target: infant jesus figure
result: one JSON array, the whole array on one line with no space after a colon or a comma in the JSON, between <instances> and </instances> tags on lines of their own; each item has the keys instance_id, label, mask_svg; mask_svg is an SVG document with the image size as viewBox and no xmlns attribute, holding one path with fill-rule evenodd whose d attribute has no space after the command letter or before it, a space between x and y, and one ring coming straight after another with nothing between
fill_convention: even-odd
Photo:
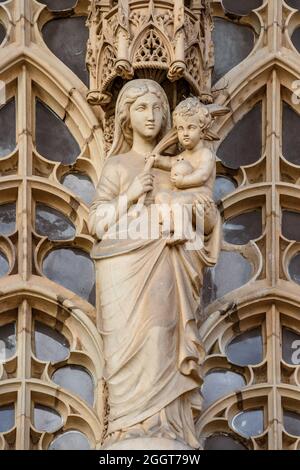
<instances>
[{"instance_id":1,"label":"infant jesus figure","mask_svg":"<svg viewBox=\"0 0 300 470\"><path fill-rule=\"evenodd\" d=\"M176 107L173 113L173 121L177 134L179 142L184 149L182 153L176 156L167 156L156 154L149 155L145 158L153 157L153 167L169 171L173 189L162 189L155 195L155 202L158 208L161 231L171 244L184 242L191 239L192 233L192 220L195 220L196 206L202 215L202 234L208 234L212 231L217 210L213 199L213 190L216 174L215 154L205 146L205 140L217 140L219 138L209 130L214 119L207 106L203 105L195 96L184 100Z\"/></svg>"}]
</instances>

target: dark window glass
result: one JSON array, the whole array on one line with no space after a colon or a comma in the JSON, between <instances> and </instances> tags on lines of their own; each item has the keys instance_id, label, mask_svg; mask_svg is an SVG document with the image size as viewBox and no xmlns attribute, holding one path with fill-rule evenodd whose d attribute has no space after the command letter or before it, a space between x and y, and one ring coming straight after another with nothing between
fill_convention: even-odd
<instances>
[{"instance_id":1,"label":"dark window glass","mask_svg":"<svg viewBox=\"0 0 300 470\"><path fill-rule=\"evenodd\" d=\"M282 213L282 232L283 236L290 240L300 241L300 212L291 211L283 210Z\"/></svg>"},{"instance_id":2,"label":"dark window glass","mask_svg":"<svg viewBox=\"0 0 300 470\"><path fill-rule=\"evenodd\" d=\"M262 151L262 104L259 102L236 124L220 145L217 152L218 157L222 160L227 167L236 169L242 166L253 164L261 157ZM251 145L248 144L251 140Z\"/></svg>"},{"instance_id":3,"label":"dark window glass","mask_svg":"<svg viewBox=\"0 0 300 470\"><path fill-rule=\"evenodd\" d=\"M204 450L248 450L247 448L234 438L227 435L219 434L214 434L216 435L209 436L205 441Z\"/></svg>"},{"instance_id":4,"label":"dark window glass","mask_svg":"<svg viewBox=\"0 0 300 470\"><path fill-rule=\"evenodd\" d=\"M52 376L52 380L58 385L78 395L86 401L92 406L94 402L94 386L93 381L90 374L84 367L74 365L70 365L57 369Z\"/></svg>"},{"instance_id":5,"label":"dark window glass","mask_svg":"<svg viewBox=\"0 0 300 470\"><path fill-rule=\"evenodd\" d=\"M91 180L87 175L77 172L72 172L65 174L61 181L62 184L73 192L77 196L81 198L85 202L89 205L93 201L95 194L95 188Z\"/></svg>"},{"instance_id":6,"label":"dark window glass","mask_svg":"<svg viewBox=\"0 0 300 470\"><path fill-rule=\"evenodd\" d=\"M15 100L10 100L8 103L0 108L0 157L4 157L11 153L15 149L16 145L16 119Z\"/></svg>"},{"instance_id":7,"label":"dark window glass","mask_svg":"<svg viewBox=\"0 0 300 470\"><path fill-rule=\"evenodd\" d=\"M48 160L61 162L64 164L73 164L80 153L80 149L78 144L64 122L49 108L38 99L36 102L36 146L39 153Z\"/></svg>"},{"instance_id":8,"label":"dark window glass","mask_svg":"<svg viewBox=\"0 0 300 470\"><path fill-rule=\"evenodd\" d=\"M252 364L252 365L260 363L263 359L263 343L262 339L261 328L256 328L245 332L235 337L226 347L226 354L229 360L233 363L239 365L244 366Z\"/></svg>"},{"instance_id":9,"label":"dark window glass","mask_svg":"<svg viewBox=\"0 0 300 470\"><path fill-rule=\"evenodd\" d=\"M51 433L58 429L63 423L61 416L56 411L51 408L42 405L36 404L34 408L34 426L37 430Z\"/></svg>"},{"instance_id":10,"label":"dark window glass","mask_svg":"<svg viewBox=\"0 0 300 470\"><path fill-rule=\"evenodd\" d=\"M247 15L253 10L257 8L262 5L263 1L261 0L222 0L223 5L227 12L239 15Z\"/></svg>"},{"instance_id":11,"label":"dark window glass","mask_svg":"<svg viewBox=\"0 0 300 470\"><path fill-rule=\"evenodd\" d=\"M1 251L0 254L0 277L3 277L8 274L8 273L10 269L9 263L7 258Z\"/></svg>"},{"instance_id":12,"label":"dark window glass","mask_svg":"<svg viewBox=\"0 0 300 470\"><path fill-rule=\"evenodd\" d=\"M60 212L43 204L37 204L36 209L36 221L35 225L37 233L43 236L47 236L51 240L66 240L75 238L76 230L74 226L67 217L66 217Z\"/></svg>"},{"instance_id":13,"label":"dark window glass","mask_svg":"<svg viewBox=\"0 0 300 470\"><path fill-rule=\"evenodd\" d=\"M284 361L289 364L298 365L300 364L300 356L299 352L300 344L300 334L296 333L296 332L285 327L282 327L282 356Z\"/></svg>"},{"instance_id":14,"label":"dark window glass","mask_svg":"<svg viewBox=\"0 0 300 470\"><path fill-rule=\"evenodd\" d=\"M5 361L14 356L16 352L16 327L15 323L10 323L0 327L0 362Z\"/></svg>"},{"instance_id":15,"label":"dark window glass","mask_svg":"<svg viewBox=\"0 0 300 470\"><path fill-rule=\"evenodd\" d=\"M213 83L217 82L226 73L245 59L253 49L255 40L254 31L249 26L242 26L220 18L215 18L214 20L215 26L213 32L213 38L215 50L215 63L213 75Z\"/></svg>"},{"instance_id":16,"label":"dark window glass","mask_svg":"<svg viewBox=\"0 0 300 470\"><path fill-rule=\"evenodd\" d=\"M45 42L51 51L63 62L88 86L89 80L85 62L88 36L89 36L89 31L85 24L86 22L86 17L75 17L71 18L60 18L49 21L44 27L42 31L43 37Z\"/></svg>"},{"instance_id":17,"label":"dark window glass","mask_svg":"<svg viewBox=\"0 0 300 470\"><path fill-rule=\"evenodd\" d=\"M299 413L286 410L283 410L283 415L284 427L287 432L295 436L300 436L300 415Z\"/></svg>"},{"instance_id":18,"label":"dark window glass","mask_svg":"<svg viewBox=\"0 0 300 470\"><path fill-rule=\"evenodd\" d=\"M247 244L251 240L256 239L261 236L262 232L262 217L261 210L254 210L256 211L247 212L238 216L234 217L230 219L224 223L223 228L224 238L226 242L233 244L240 245Z\"/></svg>"},{"instance_id":19,"label":"dark window glass","mask_svg":"<svg viewBox=\"0 0 300 470\"><path fill-rule=\"evenodd\" d=\"M300 165L300 155L299 151L300 141L300 116L287 104L283 102L282 131L282 147L283 155L287 160L296 165Z\"/></svg>"},{"instance_id":20,"label":"dark window glass","mask_svg":"<svg viewBox=\"0 0 300 470\"><path fill-rule=\"evenodd\" d=\"M90 450L90 444L88 440L85 435L77 431L69 431L60 435L53 440L48 449L51 450Z\"/></svg>"},{"instance_id":21,"label":"dark window glass","mask_svg":"<svg viewBox=\"0 0 300 470\"><path fill-rule=\"evenodd\" d=\"M12 204L4 204L0 205L0 234L4 235L8 235L13 233L15 231L16 227L16 207L15 203L10 203Z\"/></svg>"},{"instance_id":22,"label":"dark window glass","mask_svg":"<svg viewBox=\"0 0 300 470\"><path fill-rule=\"evenodd\" d=\"M246 385L246 381L244 379L242 375L236 373L229 370L223 369L213 370L206 374L202 388L202 394L204 399L203 404L203 408L207 408L210 404L218 399L242 388Z\"/></svg>"},{"instance_id":23,"label":"dark window glass","mask_svg":"<svg viewBox=\"0 0 300 470\"><path fill-rule=\"evenodd\" d=\"M214 189L214 194L213 196L215 201L217 202L222 199L226 196L231 193L237 188L237 184L234 180L229 177L225 176L217 176L216 179Z\"/></svg>"},{"instance_id":24,"label":"dark window glass","mask_svg":"<svg viewBox=\"0 0 300 470\"><path fill-rule=\"evenodd\" d=\"M204 277L203 294L203 299L204 305L206 305L229 292L240 287L248 282L252 276L252 266L241 254L234 252L228 252L222 251L217 264L215 267L206 269ZM228 275L228 267L230 267L230 275Z\"/></svg>"},{"instance_id":25,"label":"dark window glass","mask_svg":"<svg viewBox=\"0 0 300 470\"><path fill-rule=\"evenodd\" d=\"M292 280L293 280L298 284L300 284L300 253L297 253L291 260L288 269L290 275Z\"/></svg>"},{"instance_id":26,"label":"dark window glass","mask_svg":"<svg viewBox=\"0 0 300 470\"><path fill-rule=\"evenodd\" d=\"M285 1L290 7L300 10L300 0L285 0Z\"/></svg>"},{"instance_id":27,"label":"dark window glass","mask_svg":"<svg viewBox=\"0 0 300 470\"><path fill-rule=\"evenodd\" d=\"M242 412L238 414L233 418L232 423L232 427L238 432L242 435L246 437L256 436L260 434L264 431L264 423L263 410L257 409L258 410L253 410Z\"/></svg>"},{"instance_id":28,"label":"dark window glass","mask_svg":"<svg viewBox=\"0 0 300 470\"><path fill-rule=\"evenodd\" d=\"M53 281L71 290L91 303L95 305L95 274L93 261L91 259L84 251L78 249L64 248L59 248L51 251L45 258L43 264L43 271L46 276Z\"/></svg>"},{"instance_id":29,"label":"dark window glass","mask_svg":"<svg viewBox=\"0 0 300 470\"><path fill-rule=\"evenodd\" d=\"M6 30L2 24L0 22L0 44L2 43L6 35Z\"/></svg>"},{"instance_id":30,"label":"dark window glass","mask_svg":"<svg viewBox=\"0 0 300 470\"><path fill-rule=\"evenodd\" d=\"M11 405L1 406L0 409L0 432L6 432L13 428L15 425L15 408L13 404Z\"/></svg>"},{"instance_id":31,"label":"dark window glass","mask_svg":"<svg viewBox=\"0 0 300 470\"><path fill-rule=\"evenodd\" d=\"M58 11L60 10L69 9L75 6L77 2L77 0L39 0L40 2L46 5L47 5L50 10Z\"/></svg>"},{"instance_id":32,"label":"dark window glass","mask_svg":"<svg viewBox=\"0 0 300 470\"><path fill-rule=\"evenodd\" d=\"M39 322L35 322L35 330L34 334L35 346L35 354L38 359L42 361L49 361L55 363L67 359L69 355L69 350L70 348L68 340L61 333L45 324Z\"/></svg>"},{"instance_id":33,"label":"dark window glass","mask_svg":"<svg viewBox=\"0 0 300 470\"><path fill-rule=\"evenodd\" d=\"M299 53L300 51L300 27L297 27L292 34L291 39L293 44Z\"/></svg>"}]
</instances>

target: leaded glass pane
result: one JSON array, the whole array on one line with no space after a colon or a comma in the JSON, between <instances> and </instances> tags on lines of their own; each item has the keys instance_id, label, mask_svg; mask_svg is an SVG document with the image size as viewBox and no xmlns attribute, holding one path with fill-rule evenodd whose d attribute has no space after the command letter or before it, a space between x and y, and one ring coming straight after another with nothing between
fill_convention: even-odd
<instances>
[{"instance_id":1,"label":"leaded glass pane","mask_svg":"<svg viewBox=\"0 0 300 470\"><path fill-rule=\"evenodd\" d=\"M36 404L34 408L34 426L37 430L51 433L58 429L62 424L62 419L60 415L56 411L51 408L47 407L43 405Z\"/></svg>"},{"instance_id":2,"label":"leaded glass pane","mask_svg":"<svg viewBox=\"0 0 300 470\"><path fill-rule=\"evenodd\" d=\"M95 303L95 273L94 264L89 255L80 249L65 248L53 249L48 253L43 262L43 271L46 276L53 281L69 289L88 301L93 304Z\"/></svg>"},{"instance_id":3,"label":"leaded glass pane","mask_svg":"<svg viewBox=\"0 0 300 470\"><path fill-rule=\"evenodd\" d=\"M96 191L94 186L89 176L78 172L71 172L66 174L65 174L61 181L62 184L73 192L77 196L81 198L86 204L90 205L93 200L95 196Z\"/></svg>"},{"instance_id":4,"label":"leaded glass pane","mask_svg":"<svg viewBox=\"0 0 300 470\"><path fill-rule=\"evenodd\" d=\"M87 46L87 41L89 36L89 32L86 26L86 17L73 17L71 18L58 18L48 22L44 27L42 31L43 37L45 42L51 51L64 63L88 86L89 81L88 74L85 63Z\"/></svg>"},{"instance_id":5,"label":"leaded glass pane","mask_svg":"<svg viewBox=\"0 0 300 470\"><path fill-rule=\"evenodd\" d=\"M232 363L243 366L259 364L263 359L263 343L261 331L260 327L245 332L241 334L236 336L226 347L226 354L228 358Z\"/></svg>"},{"instance_id":6,"label":"leaded glass pane","mask_svg":"<svg viewBox=\"0 0 300 470\"><path fill-rule=\"evenodd\" d=\"M53 440L48 449L51 450L90 450L90 444L86 436L80 432L76 431L69 431L59 435Z\"/></svg>"},{"instance_id":7,"label":"leaded glass pane","mask_svg":"<svg viewBox=\"0 0 300 470\"><path fill-rule=\"evenodd\" d=\"M56 370L52 376L52 380L58 385L78 395L86 401L92 406L94 402L94 385L91 376L87 370L83 367L75 365L67 365L69 366L62 367Z\"/></svg>"},{"instance_id":8,"label":"leaded glass pane","mask_svg":"<svg viewBox=\"0 0 300 470\"><path fill-rule=\"evenodd\" d=\"M39 153L45 158L52 161L57 161L66 164L73 164L80 153L80 149L78 144L64 122L47 106L38 99L36 102L36 146Z\"/></svg>"},{"instance_id":9,"label":"leaded glass pane","mask_svg":"<svg viewBox=\"0 0 300 470\"><path fill-rule=\"evenodd\" d=\"M220 369L216 370L213 370L206 374L202 388L202 394L204 399L203 404L203 408L207 407L213 402L220 398L240 389L246 385L246 382L242 375L225 369Z\"/></svg>"},{"instance_id":10,"label":"leaded glass pane","mask_svg":"<svg viewBox=\"0 0 300 470\"><path fill-rule=\"evenodd\" d=\"M42 361L47 361L55 363L66 359L69 355L70 346L68 340L61 333L45 324L37 321L35 323L34 339L35 343L35 354L38 359Z\"/></svg>"},{"instance_id":11,"label":"leaded glass pane","mask_svg":"<svg viewBox=\"0 0 300 470\"><path fill-rule=\"evenodd\" d=\"M251 410L239 413L233 418L232 423L233 428L242 435L246 437L256 436L261 434L264 430L264 421L263 410L259 409Z\"/></svg>"},{"instance_id":12,"label":"leaded glass pane","mask_svg":"<svg viewBox=\"0 0 300 470\"><path fill-rule=\"evenodd\" d=\"M242 26L217 17L214 21L213 39L215 48L215 63L213 75L213 83L216 82L230 70L244 60L249 55L253 48L255 40L254 31L249 26Z\"/></svg>"},{"instance_id":13,"label":"leaded glass pane","mask_svg":"<svg viewBox=\"0 0 300 470\"><path fill-rule=\"evenodd\" d=\"M220 145L217 151L218 156L228 168L238 169L237 168L255 163L262 156L262 105L260 101L239 121L236 124ZM251 139L251 145L249 145L249 139Z\"/></svg>"},{"instance_id":14,"label":"leaded glass pane","mask_svg":"<svg viewBox=\"0 0 300 470\"><path fill-rule=\"evenodd\" d=\"M11 153L15 149L16 145L16 119L15 100L13 99L6 104L0 108L0 158L5 157Z\"/></svg>"},{"instance_id":15,"label":"leaded glass pane","mask_svg":"<svg viewBox=\"0 0 300 470\"><path fill-rule=\"evenodd\" d=\"M223 228L224 238L226 242L233 244L240 245L247 244L251 240L259 238L262 234L262 217L261 210L254 210L256 211L247 212L243 214L237 216L230 219L224 223Z\"/></svg>"},{"instance_id":16,"label":"leaded glass pane","mask_svg":"<svg viewBox=\"0 0 300 470\"><path fill-rule=\"evenodd\" d=\"M10 404L12 405L1 406L0 409L0 432L6 432L13 428L15 425L15 408L14 404Z\"/></svg>"},{"instance_id":17,"label":"leaded glass pane","mask_svg":"<svg viewBox=\"0 0 300 470\"><path fill-rule=\"evenodd\" d=\"M43 204L37 204L36 209L36 222L35 224L37 233L43 236L47 236L51 240L66 240L75 238L76 231L75 227L71 221L65 216L60 212L50 207Z\"/></svg>"},{"instance_id":18,"label":"leaded glass pane","mask_svg":"<svg viewBox=\"0 0 300 470\"><path fill-rule=\"evenodd\" d=\"M16 323L8 323L0 327L0 363L6 361L10 358L14 356L16 352Z\"/></svg>"}]
</instances>

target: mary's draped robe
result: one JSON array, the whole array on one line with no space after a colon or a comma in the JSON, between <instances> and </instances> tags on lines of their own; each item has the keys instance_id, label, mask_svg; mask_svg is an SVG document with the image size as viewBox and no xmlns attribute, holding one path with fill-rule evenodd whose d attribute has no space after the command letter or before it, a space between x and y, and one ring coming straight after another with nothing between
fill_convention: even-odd
<instances>
[{"instance_id":1,"label":"mary's draped robe","mask_svg":"<svg viewBox=\"0 0 300 470\"><path fill-rule=\"evenodd\" d=\"M218 257L220 242L220 216L217 217L213 232L205 237L204 247L200 250L188 251L183 245L169 246L164 238L154 239L110 239L107 233L94 247L92 255L96 262L100 288L101 316L101 332L104 344L105 366L104 378L108 387L110 413L109 418L108 435L119 435L138 436L143 434L181 439L192 447L198 447L198 441L194 434L193 420L201 405L200 387L202 382L200 366L204 358L204 352L196 324L196 312L199 307L204 267L214 265ZM143 171L144 161L136 161L126 154L107 158L97 190L98 194L92 206L90 216L90 230L96 234L100 208L106 203L118 204L120 196L125 194L134 177ZM153 168L156 188L169 184L168 172ZM150 206L146 199L145 206L148 213Z\"/></svg>"}]
</instances>

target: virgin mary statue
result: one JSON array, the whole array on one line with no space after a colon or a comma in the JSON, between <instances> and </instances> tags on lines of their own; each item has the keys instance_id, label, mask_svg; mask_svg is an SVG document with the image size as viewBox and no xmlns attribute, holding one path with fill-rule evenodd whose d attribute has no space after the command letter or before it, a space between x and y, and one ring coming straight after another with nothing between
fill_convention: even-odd
<instances>
[{"instance_id":1,"label":"virgin mary statue","mask_svg":"<svg viewBox=\"0 0 300 470\"><path fill-rule=\"evenodd\" d=\"M95 260L99 282L100 312L100 329L103 340L105 363L104 377L108 391L108 425L105 442L106 447L124 440L140 438L157 438L176 441L192 448L199 448L199 441L195 431L195 422L201 408L200 387L202 383L200 368L205 353L196 326L196 312L199 306L204 267L214 265L218 256L220 240L220 219L213 203L206 198L205 215L212 220L201 249L186 251L184 241L172 245L163 234L155 238L131 237L123 231L121 237L111 235L112 230L128 215L141 196L146 195L144 206L151 222L151 205L158 190L162 187L171 187L169 172L155 168L145 171L145 155L152 151L169 130L171 125L168 100L161 86L154 81L145 78L128 82L120 92L116 107L114 140L111 151L106 160L97 189L97 195L90 210L89 229L97 239L92 255ZM115 219L108 222L107 214L106 207L114 210Z\"/></svg>"}]
</instances>

